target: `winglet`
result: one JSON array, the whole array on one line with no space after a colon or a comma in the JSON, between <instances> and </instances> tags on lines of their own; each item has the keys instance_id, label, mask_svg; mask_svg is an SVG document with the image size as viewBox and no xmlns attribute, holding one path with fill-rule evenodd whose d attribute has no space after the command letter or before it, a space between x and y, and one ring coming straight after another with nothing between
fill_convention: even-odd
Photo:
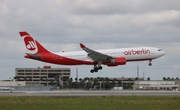
<instances>
[{"instance_id":1,"label":"winglet","mask_svg":"<svg viewBox=\"0 0 180 110\"><path fill-rule=\"evenodd\" d=\"M20 36L22 37L26 35L30 35L25 31L21 31L23 32L19 32Z\"/></svg>"},{"instance_id":2,"label":"winglet","mask_svg":"<svg viewBox=\"0 0 180 110\"><path fill-rule=\"evenodd\" d=\"M81 42L80 45L81 48L86 48L86 46L84 46Z\"/></svg>"}]
</instances>

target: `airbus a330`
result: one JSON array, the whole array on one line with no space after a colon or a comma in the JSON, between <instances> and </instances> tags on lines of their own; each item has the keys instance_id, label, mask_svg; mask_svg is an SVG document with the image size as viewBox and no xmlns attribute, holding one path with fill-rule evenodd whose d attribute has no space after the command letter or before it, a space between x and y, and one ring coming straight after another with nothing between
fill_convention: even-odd
<instances>
[{"instance_id":1,"label":"airbus a330","mask_svg":"<svg viewBox=\"0 0 180 110\"><path fill-rule=\"evenodd\" d=\"M64 65L93 65L93 68L89 71L92 73L97 72L103 68L102 65L106 65L110 67L115 66L121 65L125 65L127 62L136 61L149 61L149 66L153 65L151 64L152 60L160 57L164 55L166 53L159 48L151 47L140 47L124 48L110 49L94 50L87 47L84 44L80 43L80 46L84 51L61 52L52 52L48 50L45 48L29 34L27 32L23 31L24 32L19 32L21 37L24 38L24 42L26 47L29 52L27 54L26 52L25 58L36 60L49 63Z\"/></svg>"}]
</instances>

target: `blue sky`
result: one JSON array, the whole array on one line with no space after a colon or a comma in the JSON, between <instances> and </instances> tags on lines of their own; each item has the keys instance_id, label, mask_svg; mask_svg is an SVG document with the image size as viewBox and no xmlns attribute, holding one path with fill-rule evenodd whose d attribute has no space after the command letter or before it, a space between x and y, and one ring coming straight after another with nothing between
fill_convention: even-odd
<instances>
[{"instance_id":1,"label":"blue sky","mask_svg":"<svg viewBox=\"0 0 180 110\"><path fill-rule=\"evenodd\" d=\"M41 67L45 65L50 65L53 67L70 67L72 72L72 77L75 78L76 68L79 70L79 77L124 77L136 77L137 71L137 65L139 65L140 71L140 76L145 75L145 78L149 77L154 80L158 79L162 79L162 77L168 77L173 78L180 77L180 4L180 0L175 0L171 1L167 0L125 0L70 0L45 0L41 1L37 0L24 0L14 1L0 0L0 54L0 65L1 75L0 80L7 79L15 76L15 68L20 67L18 68L28 67L32 68ZM127 47L146 46L158 47L165 51L166 55L158 59L152 61L153 65L152 67L148 67L148 61L144 62L139 62L127 63L127 65L109 68L103 65L103 70L91 75L89 71L93 66L66 66L49 64L31 60L24 58L26 50L23 41L19 35L18 31L26 31L32 35L37 40L49 50L56 52L63 51L74 51L81 50L78 43L83 43L90 48L94 49L119 48Z\"/></svg>"}]
</instances>

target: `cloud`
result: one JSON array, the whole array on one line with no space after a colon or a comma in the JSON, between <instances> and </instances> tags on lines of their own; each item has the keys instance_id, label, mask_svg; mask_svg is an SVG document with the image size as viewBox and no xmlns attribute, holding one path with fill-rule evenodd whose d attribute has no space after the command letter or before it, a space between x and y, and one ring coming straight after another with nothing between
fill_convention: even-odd
<instances>
[{"instance_id":1,"label":"cloud","mask_svg":"<svg viewBox=\"0 0 180 110\"><path fill-rule=\"evenodd\" d=\"M156 79L155 75L160 74L157 78L162 77L168 73L174 73L172 77L176 77L179 73L177 72L180 67L179 63L180 47L179 48L180 40L180 21L179 23L180 15L180 0L175 0L171 1L167 0L161 0L157 1L153 0L125 0L127 1L119 0L105 0L101 1L93 0L51 0L53 1L45 0L41 1L37 0L19 0L18 2L14 1L1 0L0 3L0 41L0 50L1 54L0 69L6 74L8 70L9 75L14 76L14 68L19 67L27 67L42 66L44 63L28 60L23 58L26 49L18 32L21 31L28 31L31 35L48 49L56 52L64 50L65 51L72 51L81 50L78 43L83 43L90 48L97 49L143 46L150 46L162 48L167 54L163 57L152 62L156 67L149 68L148 66L143 66L149 63L147 62L141 62L129 64L125 66L110 69L106 68L99 73L93 75L89 73L91 66L87 66L79 67L80 72L86 73L81 76L101 76L109 76L109 72L113 73L114 76L126 76L136 71L136 70L130 68L136 68L137 64L142 64L145 72L155 79ZM60 65L52 65L56 67Z\"/></svg>"}]
</instances>

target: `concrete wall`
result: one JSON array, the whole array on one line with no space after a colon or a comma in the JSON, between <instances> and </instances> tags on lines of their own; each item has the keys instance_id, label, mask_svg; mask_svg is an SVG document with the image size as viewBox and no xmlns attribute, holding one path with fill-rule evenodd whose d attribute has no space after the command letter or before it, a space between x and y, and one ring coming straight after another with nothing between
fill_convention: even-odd
<instances>
[{"instance_id":1,"label":"concrete wall","mask_svg":"<svg viewBox=\"0 0 180 110\"><path fill-rule=\"evenodd\" d=\"M160 81L156 80L158 81L135 81L134 84L137 85L175 85L175 81Z\"/></svg>"},{"instance_id":2,"label":"concrete wall","mask_svg":"<svg viewBox=\"0 0 180 110\"><path fill-rule=\"evenodd\" d=\"M51 86L17 86L12 88L14 88L13 92L14 91L51 91L53 87Z\"/></svg>"},{"instance_id":3,"label":"concrete wall","mask_svg":"<svg viewBox=\"0 0 180 110\"><path fill-rule=\"evenodd\" d=\"M26 85L25 81L0 81L0 86L25 86Z\"/></svg>"},{"instance_id":4,"label":"concrete wall","mask_svg":"<svg viewBox=\"0 0 180 110\"><path fill-rule=\"evenodd\" d=\"M172 89L179 88L179 85L175 84L175 81L161 81L155 80L157 81L153 80L155 81L135 81L134 84L133 88L136 89Z\"/></svg>"}]
</instances>

